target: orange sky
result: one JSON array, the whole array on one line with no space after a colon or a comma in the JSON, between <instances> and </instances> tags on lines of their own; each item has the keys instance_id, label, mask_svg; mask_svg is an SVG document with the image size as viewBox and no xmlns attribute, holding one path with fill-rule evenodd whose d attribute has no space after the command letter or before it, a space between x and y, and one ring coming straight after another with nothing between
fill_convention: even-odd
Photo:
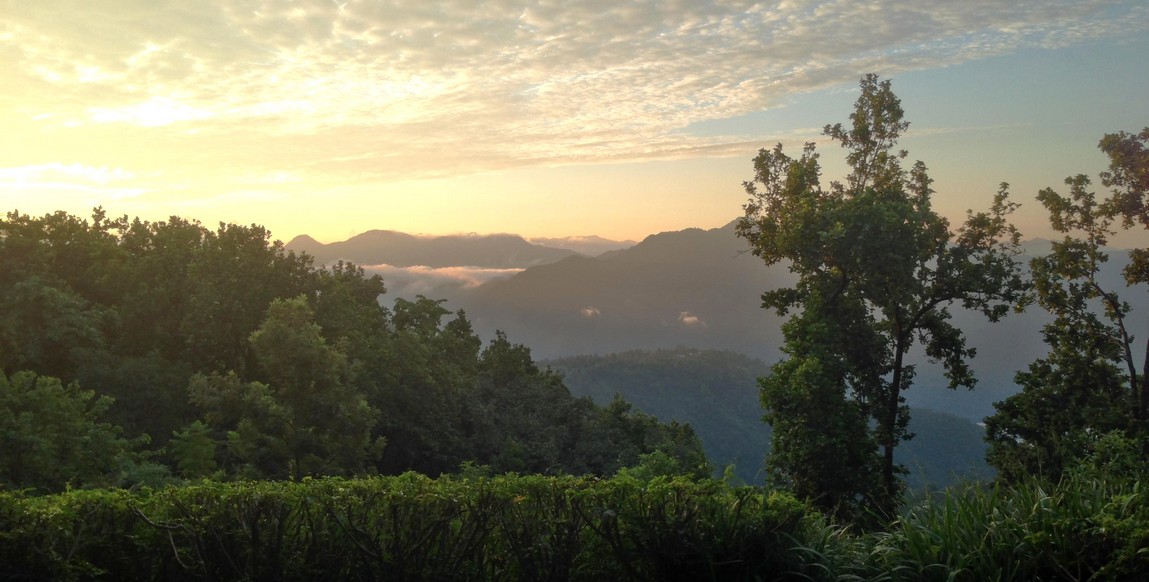
<instances>
[{"instance_id":1,"label":"orange sky","mask_svg":"<svg viewBox=\"0 0 1149 582\"><path fill-rule=\"evenodd\" d=\"M376 227L417 233L514 232L529 236L597 235L636 239L662 230L719 226L738 216L754 152L779 141L796 148L826 124L846 120L859 76L870 71L892 78L912 125L903 146L930 166L937 181L937 207L957 221L966 207L985 207L1000 181L1010 181L1024 207L1017 219L1027 235L1048 235L1032 195L1076 172L1095 173L1105 165L1095 146L1102 133L1149 126L1149 9L1143 1L1001 1L753 2L735 0L648 2L364 2L204 1L28 2L7 0L0 11L0 208L38 214L59 209L86 216L92 206L156 221L173 214L201 220L264 224L284 241L304 232L328 243ZM838 152L823 145L828 177L842 170Z\"/></svg>"}]
</instances>

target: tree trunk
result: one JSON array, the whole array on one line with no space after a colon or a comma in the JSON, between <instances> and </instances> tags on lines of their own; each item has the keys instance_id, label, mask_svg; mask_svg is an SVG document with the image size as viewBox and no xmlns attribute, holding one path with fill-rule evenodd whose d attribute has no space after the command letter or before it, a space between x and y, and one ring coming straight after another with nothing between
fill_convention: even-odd
<instances>
[{"instance_id":1,"label":"tree trunk","mask_svg":"<svg viewBox=\"0 0 1149 582\"><path fill-rule=\"evenodd\" d=\"M883 498L880 502L880 510L888 517L892 517L896 509L899 490L895 473L894 452L898 439L897 430L901 382L903 372L904 342L899 338L897 343L890 387L883 417L880 421L884 426L880 427L884 441L882 445L883 449L882 476Z\"/></svg>"},{"instance_id":2,"label":"tree trunk","mask_svg":"<svg viewBox=\"0 0 1149 582\"><path fill-rule=\"evenodd\" d=\"M1131 380L1131 387L1134 391L1135 419L1141 423L1146 423L1149 419L1149 352L1147 350L1139 379L1135 375ZM1146 349L1149 350L1149 338L1146 339Z\"/></svg>"}]
</instances>

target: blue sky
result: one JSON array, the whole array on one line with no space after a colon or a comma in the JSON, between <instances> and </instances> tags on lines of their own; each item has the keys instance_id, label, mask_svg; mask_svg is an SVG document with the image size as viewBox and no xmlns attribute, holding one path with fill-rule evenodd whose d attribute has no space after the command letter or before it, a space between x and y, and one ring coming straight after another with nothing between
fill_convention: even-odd
<instances>
[{"instance_id":1,"label":"blue sky","mask_svg":"<svg viewBox=\"0 0 1149 582\"><path fill-rule=\"evenodd\" d=\"M328 243L375 227L421 233L514 232L530 236L598 235L636 239L661 230L719 226L738 216L751 160L758 148L818 141L828 180L844 172L838 151L818 135L822 125L847 120L860 76L872 71L892 80L912 125L901 146L928 165L937 183L936 207L956 222L969 207L984 208L1003 180L1023 205L1016 218L1026 236L1049 236L1033 195L1075 173L1095 175L1106 163L1095 147L1103 133L1149 127L1149 8L1143 1L883 0L872 2L741 1L583 2L221 1L7 2L0 17L0 207L37 214L59 209L82 215L97 204L113 213L158 220L174 214L202 220L265 224L282 240L305 232ZM1142 245L1141 234L1117 240Z\"/></svg>"}]
</instances>

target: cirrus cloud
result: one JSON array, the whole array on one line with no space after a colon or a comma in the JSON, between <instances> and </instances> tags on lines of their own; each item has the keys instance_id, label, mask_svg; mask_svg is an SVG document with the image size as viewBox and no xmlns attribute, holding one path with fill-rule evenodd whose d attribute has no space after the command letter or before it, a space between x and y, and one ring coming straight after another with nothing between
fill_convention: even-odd
<instances>
[{"instance_id":1,"label":"cirrus cloud","mask_svg":"<svg viewBox=\"0 0 1149 582\"><path fill-rule=\"evenodd\" d=\"M687 130L694 123L735 117L778 106L795 94L853 82L863 71L898 72L939 67L1035 47L1045 48L1133 36L1149 31L1149 7L1138 1L1070 0L1029 3L1011 0L876 2L786 0L766 3L739 0L643 2L596 0L575 3L529 2L276 1L180 2L173 0L122 0L111 4L12 2L0 18L0 73L6 78L0 102L15 103L20 115L74 128L98 124L182 130L178 146L230 156L259 156L351 181L427 176L521 166L743 154L755 135L698 135Z\"/></svg>"}]
</instances>

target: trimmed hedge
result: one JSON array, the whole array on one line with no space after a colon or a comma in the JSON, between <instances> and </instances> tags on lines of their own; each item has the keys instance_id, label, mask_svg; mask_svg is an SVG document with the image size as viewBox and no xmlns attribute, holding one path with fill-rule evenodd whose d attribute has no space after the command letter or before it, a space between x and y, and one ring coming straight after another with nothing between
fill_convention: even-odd
<instances>
[{"instance_id":1,"label":"trimmed hedge","mask_svg":"<svg viewBox=\"0 0 1149 582\"><path fill-rule=\"evenodd\" d=\"M5 579L226 580L730 580L773 579L803 569L792 548L807 509L788 495L683 478L642 481L625 475L609 480L574 477L512 476L434 480L414 473L396 477L350 480L334 478L286 482L208 483L153 491L87 490L42 497L0 492L0 561Z\"/></svg>"}]
</instances>

